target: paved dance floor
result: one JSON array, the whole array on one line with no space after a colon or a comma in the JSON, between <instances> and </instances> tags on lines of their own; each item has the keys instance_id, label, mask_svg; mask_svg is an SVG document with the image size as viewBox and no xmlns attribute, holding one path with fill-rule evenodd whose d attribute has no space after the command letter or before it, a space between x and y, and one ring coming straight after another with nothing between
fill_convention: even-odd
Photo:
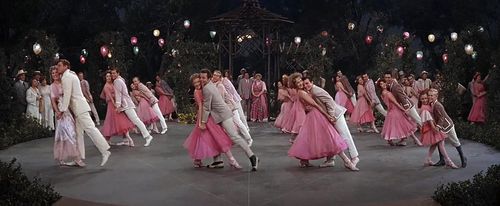
<instances>
[{"instance_id":1,"label":"paved dance floor","mask_svg":"<svg viewBox=\"0 0 500 206\"><path fill-rule=\"evenodd\" d=\"M39 176L46 182L50 182L62 196L94 202L116 205L199 205L208 206L237 205L241 206L250 205L274 206L281 205L396 205L408 203L426 205L433 202L429 199L439 184L471 178L475 174L493 164L500 164L500 153L492 148L472 141L462 140L464 151L469 160L468 168L455 170L443 168L423 167L424 158L427 153L427 148L418 148L411 142L405 147L390 147L377 134L352 132L360 154L359 172L351 172L344 168L340 157L336 161L337 165L333 168L298 168L298 160L287 156L289 136L280 133L268 123L251 124L251 133L254 138L253 150L261 159L259 172L248 172L251 164L240 148L234 147L232 151L244 170L234 170L227 165L222 169L192 168L192 161L183 147L183 142L192 129L192 125L169 123L169 130L166 135L156 135L150 147L142 147L144 140L137 135L133 135L137 147L112 146L110 159L106 167L99 167L100 155L89 139L86 139L87 167L79 168L59 167L53 159L53 138L47 138L19 144L0 152L0 159L6 161L15 157L22 165L24 171L30 176ZM456 150L447 142L448 152L457 165L461 165ZM320 164L319 160L312 163L316 165ZM114 141L120 141L116 136ZM211 159L203 162L210 163ZM434 160L438 159L435 153Z\"/></svg>"}]
</instances>

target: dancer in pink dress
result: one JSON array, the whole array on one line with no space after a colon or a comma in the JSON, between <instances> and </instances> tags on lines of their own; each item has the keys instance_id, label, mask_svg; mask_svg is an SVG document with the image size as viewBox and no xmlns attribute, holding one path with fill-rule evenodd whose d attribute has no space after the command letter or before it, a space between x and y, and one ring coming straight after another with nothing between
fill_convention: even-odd
<instances>
[{"instance_id":1,"label":"dancer in pink dress","mask_svg":"<svg viewBox=\"0 0 500 206\"><path fill-rule=\"evenodd\" d=\"M76 130L75 121L70 111L67 111L63 113L61 118L56 120L55 136L54 151L54 159L58 161L60 165L69 165L67 166L76 165L82 167L86 166L82 160L80 152L78 148L76 137ZM51 104L54 111L59 112L59 108L61 107L63 98L63 90L61 82L61 78L57 71L57 68L53 68L51 71L53 82L50 86L51 94ZM69 163L65 161L73 161Z\"/></svg>"},{"instance_id":2,"label":"dancer in pink dress","mask_svg":"<svg viewBox=\"0 0 500 206\"><path fill-rule=\"evenodd\" d=\"M312 167L308 160L313 160L322 158L326 158L326 160L322 167L330 167L334 164L328 162L333 162L333 156L338 155L343 159L345 168L355 171L360 170L353 165L353 164L343 151L348 147L345 141L338 133L332 123L336 120L329 115L326 111L315 102L311 95L306 92L304 88L300 73L295 73L290 76L291 81L296 88L298 88L299 102L304 102L304 108L308 111L306 115L306 119L288 153L289 157L294 157L300 160L300 167Z\"/></svg>"},{"instance_id":3,"label":"dancer in pink dress","mask_svg":"<svg viewBox=\"0 0 500 206\"><path fill-rule=\"evenodd\" d=\"M159 95L159 99L158 106L159 106L162 113L166 118L171 119L171 115L175 110L173 103L171 99L173 98L173 91L164 80L161 79L159 75L156 76L155 92L158 97Z\"/></svg>"},{"instance_id":4,"label":"dancer in pink dress","mask_svg":"<svg viewBox=\"0 0 500 206\"><path fill-rule=\"evenodd\" d=\"M275 121L274 126L281 129L283 128L284 116L285 118L286 114L290 112L291 107L293 106L286 86L282 83L284 83L288 82L288 77L285 75L283 75L282 81L278 82L278 95L277 99L282 102L280 112L278 116Z\"/></svg>"},{"instance_id":5,"label":"dancer in pink dress","mask_svg":"<svg viewBox=\"0 0 500 206\"><path fill-rule=\"evenodd\" d=\"M195 88L194 95L197 107L197 122L193 130L187 138L183 145L194 160L194 167L197 168L203 167L202 159L214 157L222 153L225 153L229 160L232 167L239 169L241 169L241 167L233 156L230 150L232 146L232 141L221 126L215 122L211 116L209 116L204 129L200 128L202 113L203 115L203 96L202 87L199 74L195 73L189 78Z\"/></svg>"},{"instance_id":6,"label":"dancer in pink dress","mask_svg":"<svg viewBox=\"0 0 500 206\"><path fill-rule=\"evenodd\" d=\"M405 94L408 96L414 105L418 105L419 102L418 95L414 88L411 84L408 78L410 77L404 77L403 80L402 79Z\"/></svg>"},{"instance_id":7,"label":"dancer in pink dress","mask_svg":"<svg viewBox=\"0 0 500 206\"><path fill-rule=\"evenodd\" d=\"M427 90L425 90L420 93L420 98L419 96L420 101L418 105L420 106L420 114L423 124L421 131L421 135L420 139L423 145L430 146L429 149L428 154L425 160L424 166L431 166L435 164L432 160L432 156L437 146L441 154L444 156L446 165L452 168L457 169L458 167L452 161L449 157L444 146L444 141L446 137L446 134L442 132L437 128L434 120L432 116L432 108L430 105L429 99L427 94Z\"/></svg>"},{"instance_id":8,"label":"dancer in pink dress","mask_svg":"<svg viewBox=\"0 0 500 206\"><path fill-rule=\"evenodd\" d=\"M252 98L251 117L251 121L256 122L256 121L261 122L267 122L268 120L268 108L266 94L267 96L267 90L265 82L261 81L262 75L258 73L254 76L254 80L252 84Z\"/></svg>"},{"instance_id":9,"label":"dancer in pink dress","mask_svg":"<svg viewBox=\"0 0 500 206\"><path fill-rule=\"evenodd\" d=\"M299 100L298 92L298 88L293 84L292 79L289 78L288 85L289 85L288 92L290 96L290 101L291 107L288 113L284 115L284 119L282 129L283 132L292 134L292 136L289 140L290 143L294 143L293 142L300 129L304 123L306 115L303 104ZM296 73L300 75L300 73Z\"/></svg>"},{"instance_id":10,"label":"dancer in pink dress","mask_svg":"<svg viewBox=\"0 0 500 206\"><path fill-rule=\"evenodd\" d=\"M159 120L158 116L155 113L150 105L150 104L147 98L144 94L139 91L135 84L130 84L131 90L131 96L133 100L136 105L136 112L140 120L146 125L150 125L150 128L153 129L155 128L155 122ZM155 131L159 132L157 126Z\"/></svg>"},{"instance_id":11,"label":"dancer in pink dress","mask_svg":"<svg viewBox=\"0 0 500 206\"><path fill-rule=\"evenodd\" d=\"M358 96L357 103L351 115L351 122L356 123L359 125L358 130L360 132L364 132L362 125L366 123L370 123L372 128L374 132L379 133L379 132L375 125L375 118L371 105L370 98L368 98L368 95L364 86L364 81L362 77L358 75L357 80L358 85L357 88Z\"/></svg>"},{"instance_id":12,"label":"dancer in pink dress","mask_svg":"<svg viewBox=\"0 0 500 206\"><path fill-rule=\"evenodd\" d=\"M486 98L487 93L482 78L481 80L481 75L479 72L474 75L474 81L472 85L472 88L474 96L476 97L468 117L468 121L472 123L470 124L479 123L485 123L486 121L486 114L487 106L486 108L487 96Z\"/></svg>"},{"instance_id":13,"label":"dancer in pink dress","mask_svg":"<svg viewBox=\"0 0 500 206\"><path fill-rule=\"evenodd\" d=\"M396 145L401 146L407 146L405 141L408 136L412 136L416 144L421 145L420 141L415 137L414 133L417 129L416 124L412 121L409 118L405 113L405 109L399 104L393 95L390 91L388 91L387 85L385 80L379 80L378 84L382 90L382 98L384 102L388 108L388 112L386 117L384 123L381 133L383 138L387 140L388 144L392 146ZM399 140L395 145L393 142L394 140Z\"/></svg>"},{"instance_id":14,"label":"dancer in pink dress","mask_svg":"<svg viewBox=\"0 0 500 206\"><path fill-rule=\"evenodd\" d=\"M354 109L354 106L350 98L353 94L348 91L344 86L341 81L342 76L337 75L336 77L335 75L335 90L336 88L335 102L341 106L347 109L346 114L348 120L349 118Z\"/></svg>"},{"instance_id":15,"label":"dancer in pink dress","mask_svg":"<svg viewBox=\"0 0 500 206\"><path fill-rule=\"evenodd\" d=\"M114 136L123 135L123 141L116 145L127 145L133 147L134 143L132 139L129 134L129 131L136 127L128 118L125 113L117 111L114 102L115 102L113 81L111 77L111 73L108 71L105 76L106 82L100 96L101 99L106 100L107 104L107 111L103 126L101 129L101 132L111 146L111 137Z\"/></svg>"}]
</instances>

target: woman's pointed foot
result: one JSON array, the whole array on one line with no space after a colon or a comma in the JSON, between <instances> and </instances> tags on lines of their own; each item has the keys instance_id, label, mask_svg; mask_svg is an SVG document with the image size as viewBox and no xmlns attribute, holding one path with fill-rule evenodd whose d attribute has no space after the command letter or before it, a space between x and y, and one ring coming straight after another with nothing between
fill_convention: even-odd
<instances>
[{"instance_id":1,"label":"woman's pointed foot","mask_svg":"<svg viewBox=\"0 0 500 206\"><path fill-rule=\"evenodd\" d=\"M231 158L229 162L230 166L236 169L242 169L242 168L236 160L235 158Z\"/></svg>"},{"instance_id":2,"label":"woman's pointed foot","mask_svg":"<svg viewBox=\"0 0 500 206\"><path fill-rule=\"evenodd\" d=\"M446 159L445 161L446 167L448 167L454 169L458 169L459 167L453 163L454 162L450 159Z\"/></svg>"}]
</instances>

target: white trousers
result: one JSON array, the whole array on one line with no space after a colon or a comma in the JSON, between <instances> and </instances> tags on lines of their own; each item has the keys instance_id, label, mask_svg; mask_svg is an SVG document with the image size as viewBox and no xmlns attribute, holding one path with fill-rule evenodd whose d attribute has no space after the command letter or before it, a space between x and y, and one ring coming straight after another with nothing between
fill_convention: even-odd
<instances>
[{"instance_id":1,"label":"white trousers","mask_svg":"<svg viewBox=\"0 0 500 206\"><path fill-rule=\"evenodd\" d=\"M421 118L417 112L416 107L414 106L407 111L407 115L411 117L415 122L416 123L417 123L421 128L422 124Z\"/></svg>"},{"instance_id":2,"label":"white trousers","mask_svg":"<svg viewBox=\"0 0 500 206\"><path fill-rule=\"evenodd\" d=\"M239 115L240 120L241 120L249 132L249 127L247 121L247 116L246 118L245 114L243 110L242 103L241 101L237 103L236 102L235 106Z\"/></svg>"},{"instance_id":3,"label":"white trousers","mask_svg":"<svg viewBox=\"0 0 500 206\"><path fill-rule=\"evenodd\" d=\"M110 147L106 140L100 132L96 127L88 112L85 112L75 117L76 125L77 142L78 146L82 159L85 159L85 152L84 135L84 131L88 135L101 154L104 154Z\"/></svg>"},{"instance_id":4,"label":"white trousers","mask_svg":"<svg viewBox=\"0 0 500 206\"><path fill-rule=\"evenodd\" d=\"M375 109L385 117L387 115L387 111L383 108L382 104L379 103L375 105Z\"/></svg>"},{"instance_id":5,"label":"white trousers","mask_svg":"<svg viewBox=\"0 0 500 206\"><path fill-rule=\"evenodd\" d=\"M458 147L462 145L461 144L456 133L454 126L453 126L450 131L447 132L447 138L451 143L454 147Z\"/></svg>"},{"instance_id":6,"label":"white trousers","mask_svg":"<svg viewBox=\"0 0 500 206\"><path fill-rule=\"evenodd\" d=\"M233 120L233 118L229 118L229 119L224 120L221 124L223 128L224 128L231 139L233 143L237 145L244 150L248 157L250 157L254 154L248 145L248 143L240 136L236 130Z\"/></svg>"},{"instance_id":7,"label":"white trousers","mask_svg":"<svg viewBox=\"0 0 500 206\"><path fill-rule=\"evenodd\" d=\"M244 137L247 141L251 139L253 139L252 138L247 127L245 125L241 120L240 115L238 111L239 110L233 110L233 118L234 124L238 127L239 131Z\"/></svg>"},{"instance_id":8,"label":"white trousers","mask_svg":"<svg viewBox=\"0 0 500 206\"><path fill-rule=\"evenodd\" d=\"M145 125L140 119L137 115L135 110L133 109L128 109L124 111L122 111L126 114L130 121L132 121L135 126L139 129L143 137L144 138L149 137L147 136L151 136L150 135Z\"/></svg>"},{"instance_id":9,"label":"white trousers","mask_svg":"<svg viewBox=\"0 0 500 206\"><path fill-rule=\"evenodd\" d=\"M166 122L158 105L158 103L155 103L155 104L151 106L154 112L157 116L159 119L162 129L164 130L168 128Z\"/></svg>"},{"instance_id":10,"label":"white trousers","mask_svg":"<svg viewBox=\"0 0 500 206\"><path fill-rule=\"evenodd\" d=\"M95 122L99 124L100 123L100 119L97 111L95 106L93 102L91 103L89 103L90 108L93 115L95 119Z\"/></svg>"},{"instance_id":11,"label":"white trousers","mask_svg":"<svg viewBox=\"0 0 500 206\"><path fill-rule=\"evenodd\" d=\"M337 119L334 125L338 132L343 138L346 142L348 146L349 151L351 158L358 157L359 155L356 147L349 129L345 119L343 114L342 116L341 114L340 118Z\"/></svg>"}]
</instances>

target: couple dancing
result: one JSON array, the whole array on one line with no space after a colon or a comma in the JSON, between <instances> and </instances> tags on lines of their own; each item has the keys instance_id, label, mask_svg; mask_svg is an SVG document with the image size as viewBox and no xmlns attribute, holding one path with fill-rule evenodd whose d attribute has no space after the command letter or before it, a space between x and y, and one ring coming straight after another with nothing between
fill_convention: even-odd
<instances>
[{"instance_id":1,"label":"couple dancing","mask_svg":"<svg viewBox=\"0 0 500 206\"><path fill-rule=\"evenodd\" d=\"M190 80L195 89L194 94L197 107L197 122L195 127L184 143L184 146L190 155L194 160L194 166L198 168L203 166L202 159L213 157L214 162L207 167L214 168L222 168L224 164L220 156L223 152L228 157L231 166L240 170L241 167L233 156L230 150L232 145L235 144L242 148L249 158L252 167L252 171L257 171L259 159L250 148L249 143L239 135L233 117L233 113L221 94L216 85L211 81L212 73L209 69L203 69L198 73L191 75Z\"/></svg>"}]
</instances>

